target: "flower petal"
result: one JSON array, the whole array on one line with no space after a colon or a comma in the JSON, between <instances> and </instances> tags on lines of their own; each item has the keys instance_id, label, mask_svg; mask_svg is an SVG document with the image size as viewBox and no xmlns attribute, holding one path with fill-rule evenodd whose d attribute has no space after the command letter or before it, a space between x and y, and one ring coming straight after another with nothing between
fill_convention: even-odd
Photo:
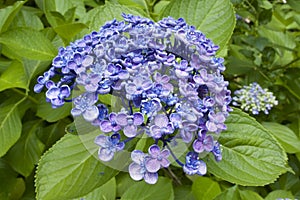
<instances>
[{"instance_id":1,"label":"flower petal","mask_svg":"<svg viewBox=\"0 0 300 200\"><path fill-rule=\"evenodd\" d=\"M157 158L158 155L159 157L160 153L161 155L160 148L158 145L154 144L150 146L148 150L149 154L154 158Z\"/></svg>"},{"instance_id":2,"label":"flower petal","mask_svg":"<svg viewBox=\"0 0 300 200\"><path fill-rule=\"evenodd\" d=\"M127 118L127 114L123 113L119 113L119 115L118 113L115 119L115 120L118 125L125 126L128 124Z\"/></svg>"},{"instance_id":3,"label":"flower petal","mask_svg":"<svg viewBox=\"0 0 300 200\"><path fill-rule=\"evenodd\" d=\"M156 173L152 173L146 172L144 176L144 179L146 183L151 184L155 184L157 182L158 178L158 174Z\"/></svg>"},{"instance_id":4,"label":"flower petal","mask_svg":"<svg viewBox=\"0 0 300 200\"><path fill-rule=\"evenodd\" d=\"M133 116L134 125L140 125L144 122L144 118L142 114L138 112L136 113L134 113Z\"/></svg>"},{"instance_id":5,"label":"flower petal","mask_svg":"<svg viewBox=\"0 0 300 200\"><path fill-rule=\"evenodd\" d=\"M214 146L214 140L212 136L210 135L209 135L205 137L204 143L204 147L205 151L208 151L209 152L213 150Z\"/></svg>"},{"instance_id":6,"label":"flower petal","mask_svg":"<svg viewBox=\"0 0 300 200\"><path fill-rule=\"evenodd\" d=\"M103 132L107 133L112 131L113 127L112 128L111 122L107 121L108 120L103 120L100 124L100 128Z\"/></svg>"},{"instance_id":7,"label":"flower petal","mask_svg":"<svg viewBox=\"0 0 300 200\"><path fill-rule=\"evenodd\" d=\"M152 159L148 159L145 163L145 166L147 170L148 171L152 173L153 173L157 172L160 168L160 163L157 159L153 158L150 158Z\"/></svg>"},{"instance_id":8,"label":"flower petal","mask_svg":"<svg viewBox=\"0 0 300 200\"><path fill-rule=\"evenodd\" d=\"M156 116L154 120L154 124L162 128L162 127L166 127L169 122L169 121L168 117L164 114L160 114Z\"/></svg>"},{"instance_id":9,"label":"flower petal","mask_svg":"<svg viewBox=\"0 0 300 200\"><path fill-rule=\"evenodd\" d=\"M201 141L197 139L197 141L196 139L193 143L193 148L195 152L200 153L204 151L204 146L202 142L203 141Z\"/></svg>"},{"instance_id":10,"label":"flower petal","mask_svg":"<svg viewBox=\"0 0 300 200\"><path fill-rule=\"evenodd\" d=\"M90 122L95 120L95 118L96 120L99 114L99 111L97 107L98 106L93 105L95 106L92 106L88 108L83 112L83 116L85 120Z\"/></svg>"},{"instance_id":11,"label":"flower petal","mask_svg":"<svg viewBox=\"0 0 300 200\"><path fill-rule=\"evenodd\" d=\"M74 117L77 116L78 116L82 114L82 110L77 108L73 108L71 109L71 113Z\"/></svg>"},{"instance_id":12,"label":"flower petal","mask_svg":"<svg viewBox=\"0 0 300 200\"><path fill-rule=\"evenodd\" d=\"M161 156L165 158L169 157L170 153L171 152L167 149L165 149L161 151Z\"/></svg>"},{"instance_id":13,"label":"flower petal","mask_svg":"<svg viewBox=\"0 0 300 200\"><path fill-rule=\"evenodd\" d=\"M107 136L104 135L100 135L95 138L94 143L102 147L107 147Z\"/></svg>"},{"instance_id":14,"label":"flower petal","mask_svg":"<svg viewBox=\"0 0 300 200\"><path fill-rule=\"evenodd\" d=\"M160 162L161 166L167 168L165 167L169 167L170 163L170 161L169 160L164 158L164 160L163 158Z\"/></svg>"},{"instance_id":15,"label":"flower petal","mask_svg":"<svg viewBox=\"0 0 300 200\"><path fill-rule=\"evenodd\" d=\"M134 180L138 181L143 179L144 177L144 173L141 173L142 170L140 165L136 163L131 163L129 166L129 171L130 177Z\"/></svg>"},{"instance_id":16,"label":"flower petal","mask_svg":"<svg viewBox=\"0 0 300 200\"><path fill-rule=\"evenodd\" d=\"M131 155L131 159L136 163L140 164L143 163L145 155L142 151L138 150L133 150L135 151L132 151Z\"/></svg>"},{"instance_id":17,"label":"flower petal","mask_svg":"<svg viewBox=\"0 0 300 200\"><path fill-rule=\"evenodd\" d=\"M123 131L125 136L129 137L129 138L137 136L136 135L137 131L137 127L134 125L128 125L124 127Z\"/></svg>"},{"instance_id":18,"label":"flower petal","mask_svg":"<svg viewBox=\"0 0 300 200\"><path fill-rule=\"evenodd\" d=\"M203 161L201 159L198 167L198 172L196 173L200 175L204 175L208 172L207 171L206 163Z\"/></svg>"},{"instance_id":19,"label":"flower petal","mask_svg":"<svg viewBox=\"0 0 300 200\"><path fill-rule=\"evenodd\" d=\"M153 138L160 138L161 136L161 128L155 125L154 125L150 127L150 133Z\"/></svg>"},{"instance_id":20,"label":"flower petal","mask_svg":"<svg viewBox=\"0 0 300 200\"><path fill-rule=\"evenodd\" d=\"M114 152L109 150L106 148L100 148L98 152L98 156L100 160L104 161L108 161L112 160L114 156Z\"/></svg>"}]
</instances>

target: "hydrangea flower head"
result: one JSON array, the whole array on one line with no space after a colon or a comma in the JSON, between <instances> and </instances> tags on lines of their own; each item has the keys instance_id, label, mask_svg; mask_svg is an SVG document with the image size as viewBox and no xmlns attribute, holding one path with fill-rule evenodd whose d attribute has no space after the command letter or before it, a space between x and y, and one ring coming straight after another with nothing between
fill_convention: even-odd
<instances>
[{"instance_id":1,"label":"hydrangea flower head","mask_svg":"<svg viewBox=\"0 0 300 200\"><path fill-rule=\"evenodd\" d=\"M135 180L144 180L151 185L157 182L159 169L171 166L171 156L182 168L187 175L204 175L207 171L206 164L203 158L208 154L213 154L218 162L222 159L221 146L217 140L221 132L226 129L225 121L229 114L231 101L230 92L227 88L229 83L225 81L222 73L225 69L224 59L215 56L219 47L193 26L187 24L183 18L175 19L168 17L156 22L149 19L128 14L123 14L124 21L112 20L101 27L99 31L95 31L72 43L68 46L60 48L57 56L53 59L52 66L43 76L39 76L34 90L39 93L45 88L47 100L55 107L63 106L66 102L73 101L74 106L71 113L74 117L82 115L84 119L99 128L100 135L94 141L99 147L98 156L100 160L107 162L113 159L115 154L133 147L127 147L128 142L143 135L147 136L144 149L148 149L148 153L138 150L132 150L131 155L132 162L128 168L130 176ZM179 160L180 155L175 155L172 150L172 145L181 142L187 146L188 153L184 156L186 160ZM104 94L120 99L117 106L111 105L101 99ZM81 94L70 100L70 94L77 88L81 88Z\"/></svg>"},{"instance_id":2,"label":"hydrangea flower head","mask_svg":"<svg viewBox=\"0 0 300 200\"><path fill-rule=\"evenodd\" d=\"M248 111L255 115L260 114L258 113L263 112L265 114L269 114L269 112L272 108L274 106L278 104L278 102L272 92L270 92L267 88L263 88L257 83L255 82L248 85L249 86L244 86L240 89L235 91L234 94L233 101L233 105L238 106L240 106L242 110Z\"/></svg>"}]
</instances>

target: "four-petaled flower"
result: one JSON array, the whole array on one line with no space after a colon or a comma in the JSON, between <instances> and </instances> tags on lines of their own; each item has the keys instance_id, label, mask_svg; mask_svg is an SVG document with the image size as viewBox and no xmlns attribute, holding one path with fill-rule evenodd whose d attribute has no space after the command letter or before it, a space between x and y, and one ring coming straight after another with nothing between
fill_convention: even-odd
<instances>
[{"instance_id":1,"label":"four-petaled flower","mask_svg":"<svg viewBox=\"0 0 300 200\"><path fill-rule=\"evenodd\" d=\"M149 172L154 173L158 171L161 167L167 167L170 165L170 161L166 158L170 155L170 151L167 149L165 149L161 151L159 146L155 144L149 147L148 151L150 155L150 157L146 160L145 165L146 168Z\"/></svg>"},{"instance_id":2,"label":"four-petaled flower","mask_svg":"<svg viewBox=\"0 0 300 200\"><path fill-rule=\"evenodd\" d=\"M121 126L124 127L123 132L125 136L130 137L135 137L137 133L137 126L141 125L144 121L144 118L142 114L143 113L137 112L132 115L128 115L125 113L118 113L115 120L116 120L116 123Z\"/></svg>"},{"instance_id":3,"label":"four-petaled flower","mask_svg":"<svg viewBox=\"0 0 300 200\"><path fill-rule=\"evenodd\" d=\"M133 161L134 162L129 165L129 173L132 179L138 181L144 179L146 183L153 184L154 184L157 182L158 178L158 175L159 174L150 172L147 170L145 162L146 162L149 156L150 155L145 154L141 151L137 150L134 150L131 154L131 158Z\"/></svg>"},{"instance_id":4,"label":"four-petaled flower","mask_svg":"<svg viewBox=\"0 0 300 200\"><path fill-rule=\"evenodd\" d=\"M100 160L105 161L109 161L113 159L114 155L115 152L123 150L125 145L124 142L120 142L120 134L118 133L116 133L111 136L100 135L95 138L95 143L100 146L98 153L98 156Z\"/></svg>"},{"instance_id":5,"label":"four-petaled flower","mask_svg":"<svg viewBox=\"0 0 300 200\"><path fill-rule=\"evenodd\" d=\"M100 125L100 129L104 132L106 133L110 132L114 131L112 132L116 132L120 130L121 130L121 126L118 124L117 124L116 120L117 114L113 112L109 114L108 119L109 120L105 120L101 121Z\"/></svg>"},{"instance_id":6,"label":"four-petaled flower","mask_svg":"<svg viewBox=\"0 0 300 200\"><path fill-rule=\"evenodd\" d=\"M76 107L71 110L71 114L74 116L78 116L82 114L85 120L91 122L98 118L99 114L99 111L96 105L94 105L98 100L97 95L94 94L96 93L84 93L84 94L79 96L74 99L74 104L75 106Z\"/></svg>"},{"instance_id":7,"label":"four-petaled flower","mask_svg":"<svg viewBox=\"0 0 300 200\"><path fill-rule=\"evenodd\" d=\"M46 99L51 102L53 108L54 107L59 107L63 105L65 101L64 100L64 99L69 97L71 93L71 91L68 85L64 85L60 87L54 86L52 86L46 93Z\"/></svg>"},{"instance_id":8,"label":"four-petaled flower","mask_svg":"<svg viewBox=\"0 0 300 200\"><path fill-rule=\"evenodd\" d=\"M204 151L209 152L213 150L214 146L214 140L212 136L210 135L206 135L205 133L201 133L201 131L199 131L198 135L199 135L198 139L194 141L193 146L194 151L198 153L202 153Z\"/></svg>"},{"instance_id":9,"label":"four-petaled flower","mask_svg":"<svg viewBox=\"0 0 300 200\"><path fill-rule=\"evenodd\" d=\"M219 112L215 114L214 112L209 112L208 116L209 118L209 119L206 123L206 124L208 131L219 133L221 131L226 129L226 125L224 123L226 118L222 112Z\"/></svg>"},{"instance_id":10,"label":"four-petaled flower","mask_svg":"<svg viewBox=\"0 0 300 200\"><path fill-rule=\"evenodd\" d=\"M186 156L186 162L184 166L183 167L184 172L189 175L193 175L195 174L202 175L206 174L207 170L206 163L204 161L200 160L198 154L194 152L189 152Z\"/></svg>"},{"instance_id":11,"label":"four-petaled flower","mask_svg":"<svg viewBox=\"0 0 300 200\"><path fill-rule=\"evenodd\" d=\"M172 134L174 130L173 126L172 125L169 121L168 117L164 114L159 114L155 116L154 121L154 126L153 124L150 128L150 134L152 137L157 139L162 137L163 135Z\"/></svg>"}]
</instances>

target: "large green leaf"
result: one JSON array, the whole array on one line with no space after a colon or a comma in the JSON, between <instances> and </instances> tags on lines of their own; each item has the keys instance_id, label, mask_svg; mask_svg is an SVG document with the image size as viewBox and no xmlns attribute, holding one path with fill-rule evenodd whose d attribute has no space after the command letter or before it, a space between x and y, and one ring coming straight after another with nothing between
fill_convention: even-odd
<instances>
[{"instance_id":1,"label":"large green leaf","mask_svg":"<svg viewBox=\"0 0 300 200\"><path fill-rule=\"evenodd\" d=\"M211 179L207 177L197 177L197 178L193 183L192 187L192 191L195 196L198 200L213 200L217 195L221 193L221 190L219 184Z\"/></svg>"},{"instance_id":2,"label":"large green leaf","mask_svg":"<svg viewBox=\"0 0 300 200\"><path fill-rule=\"evenodd\" d=\"M40 122L42 121L30 121L22 125L23 126L22 135L20 139L7 153L5 157L5 158L14 170L19 173L26 177L29 176L37 163L44 150L45 145L38 139L36 134L40 129L41 124ZM20 156L20 152L22 152L22 156Z\"/></svg>"},{"instance_id":3,"label":"large green leaf","mask_svg":"<svg viewBox=\"0 0 300 200\"><path fill-rule=\"evenodd\" d=\"M175 0L170 3L162 13L160 18L164 17L171 16L175 18L184 18L189 25L192 25L202 32L209 38L217 45L220 46L220 51L225 48L225 46L232 34L235 24L235 18L234 11L232 5L229 0L184 0L186 1L179 0Z\"/></svg>"},{"instance_id":4,"label":"large green leaf","mask_svg":"<svg viewBox=\"0 0 300 200\"><path fill-rule=\"evenodd\" d=\"M0 116L0 157L4 155L15 143L20 137L21 135L22 123L17 109L19 104L24 101L25 98L24 98L20 100L12 99L7 99L4 103L0 105L0 111L1 109Z\"/></svg>"},{"instance_id":5,"label":"large green leaf","mask_svg":"<svg viewBox=\"0 0 300 200\"><path fill-rule=\"evenodd\" d=\"M287 153L295 153L300 152L300 140L291 129L286 126L282 125L278 123L272 122L262 122L263 126L270 131L281 144Z\"/></svg>"},{"instance_id":6,"label":"large green leaf","mask_svg":"<svg viewBox=\"0 0 300 200\"><path fill-rule=\"evenodd\" d=\"M273 182L283 173L287 171L286 163L287 161L287 156L282 148L274 137L260 124L247 114L235 108L226 121L227 130L221 133L219 140L222 145L222 151L223 159L219 162L214 161L213 155L208 162L208 170L216 176L221 178L227 181L241 185L254 186L262 186Z\"/></svg>"},{"instance_id":7,"label":"large green leaf","mask_svg":"<svg viewBox=\"0 0 300 200\"><path fill-rule=\"evenodd\" d=\"M7 8L0 9L0 33L6 31L13 20L14 18L17 14L21 8L22 6L26 1L17 1L14 5L6 7Z\"/></svg>"},{"instance_id":8,"label":"large green leaf","mask_svg":"<svg viewBox=\"0 0 300 200\"><path fill-rule=\"evenodd\" d=\"M27 89L27 81L24 68L22 63L16 60L15 59L10 65L0 76L0 91L11 88L20 88Z\"/></svg>"},{"instance_id":9,"label":"large green leaf","mask_svg":"<svg viewBox=\"0 0 300 200\"><path fill-rule=\"evenodd\" d=\"M41 30L45 27L44 26L40 18L33 12L29 10L21 9L20 13L19 11L18 13L12 22L9 28L12 29L12 28L23 27L29 27L37 30Z\"/></svg>"},{"instance_id":10,"label":"large green leaf","mask_svg":"<svg viewBox=\"0 0 300 200\"><path fill-rule=\"evenodd\" d=\"M273 191L266 196L265 200L283 199L294 199L294 198L293 194L289 191L283 190L277 190Z\"/></svg>"},{"instance_id":11,"label":"large green leaf","mask_svg":"<svg viewBox=\"0 0 300 200\"><path fill-rule=\"evenodd\" d=\"M116 181L114 177L112 179L100 187L98 188L86 195L77 199L73 199L76 200L111 200L116 199Z\"/></svg>"},{"instance_id":12,"label":"large green leaf","mask_svg":"<svg viewBox=\"0 0 300 200\"><path fill-rule=\"evenodd\" d=\"M181 199L190 200L195 200L197 199L193 193L193 192L190 185L181 185L183 186L175 187L174 190L174 196L175 194L174 200L183 200Z\"/></svg>"},{"instance_id":13,"label":"large green leaf","mask_svg":"<svg viewBox=\"0 0 300 200\"><path fill-rule=\"evenodd\" d=\"M236 186L232 186L234 187L229 188L221 193L221 194L216 197L215 200L221 200L225 199L236 200L263 200L263 198L258 194L252 191L248 190L238 190L240 189Z\"/></svg>"},{"instance_id":14,"label":"large green leaf","mask_svg":"<svg viewBox=\"0 0 300 200\"><path fill-rule=\"evenodd\" d=\"M108 181L117 174L117 171L110 168L101 163L96 157L96 153L98 149L96 145L86 146L84 144L94 141L95 134L87 134L80 139L78 135L67 134L48 151L44 154L39 163L36 178L36 183L37 199L41 199L46 200L51 199L65 199L76 198L87 194Z\"/></svg>"},{"instance_id":15,"label":"large green leaf","mask_svg":"<svg viewBox=\"0 0 300 200\"><path fill-rule=\"evenodd\" d=\"M50 65L51 61L45 61L29 60L24 58L22 61L23 61L23 64L25 72L26 77L28 82L27 83L28 88L29 88L30 80L31 82L32 78L43 73L43 72L49 68L49 63ZM30 88L30 90L33 90L33 88ZM36 83L38 82L33 82Z\"/></svg>"},{"instance_id":16,"label":"large green leaf","mask_svg":"<svg viewBox=\"0 0 300 200\"><path fill-rule=\"evenodd\" d=\"M10 29L9 31L5 32L0 35L0 43L6 46L7 47L16 54L22 57L26 57L27 59L40 60L50 60L55 56L57 51L51 43L49 39L48 39L40 32L33 29L25 28L18 28L14 29Z\"/></svg>"},{"instance_id":17,"label":"large green leaf","mask_svg":"<svg viewBox=\"0 0 300 200\"><path fill-rule=\"evenodd\" d=\"M88 12L84 19L83 18L84 23L88 24L89 30L90 31L98 31L102 25L103 26L107 21L110 21L114 19L114 18L118 20L122 20L122 13L126 13L136 15L142 15L142 14L125 6L122 6L118 4L114 4L107 2L104 6L98 7L95 8Z\"/></svg>"},{"instance_id":18,"label":"large green leaf","mask_svg":"<svg viewBox=\"0 0 300 200\"><path fill-rule=\"evenodd\" d=\"M25 188L25 184L23 178L19 177L18 178L18 174L10 168L10 166L6 163L4 159L0 158L0 198L1 200L5 200L20 199L22 196L24 192Z\"/></svg>"},{"instance_id":19,"label":"large green leaf","mask_svg":"<svg viewBox=\"0 0 300 200\"><path fill-rule=\"evenodd\" d=\"M154 185L152 185L148 184L143 181L137 182L133 185L128 188L128 189L121 198L121 200L131 200L135 199L152 200L152 199L159 200L173 200L174 198L172 183L170 179L162 177L159 177L159 178L158 182Z\"/></svg>"},{"instance_id":20,"label":"large green leaf","mask_svg":"<svg viewBox=\"0 0 300 200\"><path fill-rule=\"evenodd\" d=\"M65 105L61 107L53 109L50 102L46 102L46 98L43 96L42 96L39 101L38 108L37 106L37 111L36 115L49 122L55 122L66 117L70 115L70 111L72 107L72 103L65 103Z\"/></svg>"}]
</instances>

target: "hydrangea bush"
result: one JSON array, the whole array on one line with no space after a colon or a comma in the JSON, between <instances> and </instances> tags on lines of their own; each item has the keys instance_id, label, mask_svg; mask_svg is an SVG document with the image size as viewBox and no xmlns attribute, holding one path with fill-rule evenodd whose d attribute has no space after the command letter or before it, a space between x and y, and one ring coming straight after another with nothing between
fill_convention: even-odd
<instances>
[{"instance_id":1,"label":"hydrangea bush","mask_svg":"<svg viewBox=\"0 0 300 200\"><path fill-rule=\"evenodd\" d=\"M128 14L123 14L124 21L113 20L102 26L99 32L93 32L76 41L67 47L59 49L59 54L53 59L52 66L43 76L39 76L34 89L36 93L46 88L46 100L51 103L53 108L61 107L67 102L73 101L74 106L71 111L74 117L82 115L84 119L100 129L102 133L95 139L95 143L100 146L98 154L100 161L110 161L118 151L122 151L130 140L144 133L153 139L147 154L135 149L131 154L132 163L128 166L130 175L134 180L145 179L146 182L152 184L157 182L159 169L170 165L169 158L170 154L188 175L205 175L207 171L206 163L202 160L211 152L219 162L222 158L220 146L217 140L221 132L226 129L225 120L231 110L229 106L231 99L228 84L221 73L226 69L223 63L223 58L216 57L217 46L202 33L186 23L182 18L176 19L169 17L162 19L156 23L148 19ZM185 161L180 161L172 152L170 145L176 141L192 145L185 157ZM109 94L121 99L122 107L118 110L101 102L99 96ZM83 88L84 92L78 96L72 97L72 90L79 87Z\"/></svg>"},{"instance_id":2,"label":"hydrangea bush","mask_svg":"<svg viewBox=\"0 0 300 200\"><path fill-rule=\"evenodd\" d=\"M29 0L25 1L0 1L0 190L0 199L40 199L44 200L63 199L85 200L104 199L203 199L207 200L218 199L248 200L257 199L300 199L299 156L300 151L299 128L299 52L299 7L295 0L284 1L244 0L128 0L124 1L84 0Z\"/></svg>"}]
</instances>

